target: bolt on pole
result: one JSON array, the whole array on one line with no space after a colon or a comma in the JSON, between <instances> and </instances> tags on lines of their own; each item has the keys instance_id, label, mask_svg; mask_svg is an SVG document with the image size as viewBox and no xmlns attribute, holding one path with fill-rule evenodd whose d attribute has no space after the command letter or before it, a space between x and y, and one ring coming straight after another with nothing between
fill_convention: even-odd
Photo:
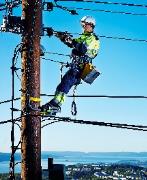
<instances>
[{"instance_id":1,"label":"bolt on pole","mask_svg":"<svg viewBox=\"0 0 147 180\"><path fill-rule=\"evenodd\" d=\"M22 37L22 79L21 83L22 99L21 103L22 111L22 122L21 143L22 141L21 148L22 161L21 166L22 169L21 174L21 180L30 180L34 179L37 180L41 180L41 118L38 109L39 104L40 106L40 37L42 22L42 0L22 0L22 20L24 24L24 31Z\"/></svg>"}]
</instances>

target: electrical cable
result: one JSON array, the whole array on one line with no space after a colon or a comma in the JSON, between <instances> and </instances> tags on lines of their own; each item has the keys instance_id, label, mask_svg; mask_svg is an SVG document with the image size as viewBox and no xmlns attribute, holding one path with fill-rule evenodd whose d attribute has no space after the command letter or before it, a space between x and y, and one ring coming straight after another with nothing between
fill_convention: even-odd
<instances>
[{"instance_id":1,"label":"electrical cable","mask_svg":"<svg viewBox=\"0 0 147 180\"><path fill-rule=\"evenodd\" d=\"M109 39L122 40L130 41L135 42L142 42L147 43L147 40L143 39L137 39L133 38L135 39L122 37L109 36L101 35L98 37Z\"/></svg>"},{"instance_id":2,"label":"electrical cable","mask_svg":"<svg viewBox=\"0 0 147 180\"><path fill-rule=\"evenodd\" d=\"M113 36L99 35L98 36L98 37L108 39L118 40L122 40L136 42L142 42L147 43L147 39L143 39L131 38L121 37ZM83 35L81 33L71 32L68 34L77 35Z\"/></svg>"},{"instance_id":3,"label":"electrical cable","mask_svg":"<svg viewBox=\"0 0 147 180\"><path fill-rule=\"evenodd\" d=\"M49 61L61 64L66 64L64 65L68 64L62 61L59 61L48 58L42 58L44 57L40 58L47 61Z\"/></svg>"},{"instance_id":4,"label":"electrical cable","mask_svg":"<svg viewBox=\"0 0 147 180\"><path fill-rule=\"evenodd\" d=\"M109 39L119 40L123 40L135 42L143 42L147 43L147 40L145 39L129 38L124 37L110 36L100 35L97 37ZM83 35L80 33L71 33L69 34L78 35Z\"/></svg>"},{"instance_id":5,"label":"electrical cable","mask_svg":"<svg viewBox=\"0 0 147 180\"><path fill-rule=\"evenodd\" d=\"M106 98L121 99L147 99L147 96L142 96L138 95L134 96L128 96L124 95L126 96L120 95L117 96L113 95L73 95L75 96L71 95L67 95L67 97L71 97L74 98L72 97L81 98ZM1 101L0 104L8 103L12 101L13 100L4 100L6 101ZM52 95L46 94L39 94L42 96L53 97L54 95L53 93ZM20 100L22 98L17 97L19 98L15 98L14 101Z\"/></svg>"},{"instance_id":6,"label":"electrical cable","mask_svg":"<svg viewBox=\"0 0 147 180\"><path fill-rule=\"evenodd\" d=\"M61 120L55 120L57 121L50 122L42 126L41 128L43 128L49 125L59 122L61 122Z\"/></svg>"},{"instance_id":7,"label":"electrical cable","mask_svg":"<svg viewBox=\"0 0 147 180\"><path fill-rule=\"evenodd\" d=\"M0 124L12 123L12 119L4 121L0 121ZM15 118L15 122L20 122L21 121L21 117L17 117L19 118Z\"/></svg>"},{"instance_id":8,"label":"electrical cable","mask_svg":"<svg viewBox=\"0 0 147 180\"><path fill-rule=\"evenodd\" d=\"M47 52L43 52L46 54L50 54L62 56L71 57L71 55L69 55L60 53L45 51Z\"/></svg>"},{"instance_id":9,"label":"electrical cable","mask_svg":"<svg viewBox=\"0 0 147 180\"><path fill-rule=\"evenodd\" d=\"M2 7L6 5L2 3L1 4L0 2L0 7Z\"/></svg>"},{"instance_id":10,"label":"electrical cable","mask_svg":"<svg viewBox=\"0 0 147 180\"><path fill-rule=\"evenodd\" d=\"M8 103L12 101L12 99L9 100L1 101L0 104ZM14 101L20 100L20 98L14 98Z\"/></svg>"},{"instance_id":11,"label":"electrical cable","mask_svg":"<svg viewBox=\"0 0 147 180\"><path fill-rule=\"evenodd\" d=\"M129 129L141 131L147 131L147 126L141 125L128 124L118 123L114 123L98 121L94 121L80 120L72 119L68 117L60 117L54 116L56 117L45 116L46 119L44 120L43 118L42 122L47 120L51 120L54 122L50 122L46 124L42 126L42 128L46 126L47 126L47 124L53 124L55 122L70 122L79 124L94 125L102 126L111 127L126 129ZM5 121L0 121L0 124L5 124L13 121L11 120L7 120ZM21 117L19 117L15 119L14 118L15 122L19 121L19 122L21 121ZM34 115L37 116L39 115ZM32 116L34 116L33 114ZM24 115L23 116L24 118Z\"/></svg>"},{"instance_id":12,"label":"electrical cable","mask_svg":"<svg viewBox=\"0 0 147 180\"><path fill-rule=\"evenodd\" d=\"M4 3L0 3L0 7L3 7L3 9L0 9L1 10L7 10L7 8L11 8L11 9L19 6L22 2L21 0L15 0L13 1Z\"/></svg>"},{"instance_id":13,"label":"electrical cable","mask_svg":"<svg viewBox=\"0 0 147 180\"><path fill-rule=\"evenodd\" d=\"M10 166L10 170L9 174L10 180L13 179L11 180L15 179L15 168L14 170L15 162L15 156L14 156L16 149L17 145L16 148L14 143L15 139L15 135L14 128L15 124L14 113L14 101L15 95L14 91L15 85L15 77L14 79L16 69L15 64L15 60L16 62L18 57L17 54L19 52L20 46L19 48L20 44L18 44L15 49L14 51L14 55L12 59L11 73L12 75L12 94L11 109L11 117L12 121L11 130L11 148L10 163L9 168Z\"/></svg>"},{"instance_id":14,"label":"electrical cable","mask_svg":"<svg viewBox=\"0 0 147 180\"><path fill-rule=\"evenodd\" d=\"M67 7L70 8L77 10L91 11L96 12L102 12L107 13L120 14L127 15L142 16L147 16L147 14L145 13L135 13L131 12L119 11L108 10L102 9L92 9L88 8L74 7ZM66 6L65 8L67 8Z\"/></svg>"},{"instance_id":15,"label":"electrical cable","mask_svg":"<svg viewBox=\"0 0 147 180\"><path fill-rule=\"evenodd\" d=\"M78 15L78 13L74 10L67 9L69 8L67 7L63 7L65 6L58 5L56 0L54 0L55 5L53 6L56 7L68 12L72 15Z\"/></svg>"},{"instance_id":16,"label":"electrical cable","mask_svg":"<svg viewBox=\"0 0 147 180\"><path fill-rule=\"evenodd\" d=\"M61 122L61 121L64 122L70 122L79 124L92 125L102 126L109 127L113 127L123 129L133 130L142 131L147 131L147 126L139 125L131 125L127 124L115 123L109 123L96 121L92 121L78 120L72 119L68 117L56 117L56 119L55 123L57 120ZM45 127L51 123L48 123L43 126L44 127ZM50 119L51 118L47 119L50 120Z\"/></svg>"},{"instance_id":17,"label":"electrical cable","mask_svg":"<svg viewBox=\"0 0 147 180\"><path fill-rule=\"evenodd\" d=\"M21 79L18 74L16 70L15 73L20 82L21 82Z\"/></svg>"},{"instance_id":18,"label":"electrical cable","mask_svg":"<svg viewBox=\"0 0 147 180\"><path fill-rule=\"evenodd\" d=\"M67 97L71 97L84 98L86 97L91 98L107 98L122 99L147 99L147 96L138 96L140 95L136 96L127 96L117 95L119 96L111 95L73 95L75 96L71 95L67 95ZM50 97L55 95L41 94L41 96L47 96Z\"/></svg>"},{"instance_id":19,"label":"electrical cable","mask_svg":"<svg viewBox=\"0 0 147 180\"><path fill-rule=\"evenodd\" d=\"M56 1L61 2L65 1L63 2L77 2L90 3L103 4L107 5L105 4L112 5L116 5L127 6L140 7L147 8L147 5L145 4L136 4L132 3L118 2L113 2L103 1L99 1L85 0L74 0L70 1L66 0L56 0Z\"/></svg>"}]
</instances>

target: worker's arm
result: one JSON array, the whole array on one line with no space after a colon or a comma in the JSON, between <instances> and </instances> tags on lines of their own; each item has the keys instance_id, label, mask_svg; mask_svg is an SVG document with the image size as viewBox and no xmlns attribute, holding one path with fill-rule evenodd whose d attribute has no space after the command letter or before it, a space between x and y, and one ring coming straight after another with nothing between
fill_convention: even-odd
<instances>
[{"instance_id":1,"label":"worker's arm","mask_svg":"<svg viewBox=\"0 0 147 180\"><path fill-rule=\"evenodd\" d=\"M73 48L73 43L72 42L73 40L71 35L65 32L57 32L55 35L56 37L60 39L63 43L67 45L68 47Z\"/></svg>"},{"instance_id":2,"label":"worker's arm","mask_svg":"<svg viewBox=\"0 0 147 180\"><path fill-rule=\"evenodd\" d=\"M87 49L86 44L85 46L84 42L78 42L77 39L73 39L72 36L67 33L62 32L58 32L56 35L56 37L57 37L65 44L69 47L71 48L75 48L80 54L80 55L84 55L86 53Z\"/></svg>"}]
</instances>

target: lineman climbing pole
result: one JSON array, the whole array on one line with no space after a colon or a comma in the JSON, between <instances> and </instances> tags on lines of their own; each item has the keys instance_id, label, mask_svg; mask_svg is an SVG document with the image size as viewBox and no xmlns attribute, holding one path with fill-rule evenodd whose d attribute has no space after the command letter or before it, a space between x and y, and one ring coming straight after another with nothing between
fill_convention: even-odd
<instances>
[{"instance_id":1,"label":"lineman climbing pole","mask_svg":"<svg viewBox=\"0 0 147 180\"><path fill-rule=\"evenodd\" d=\"M40 103L40 45L40 38L42 23L42 4L41 0L22 0L22 19L24 23L24 31L22 37L22 45L23 43L22 52L22 104L21 102L22 108L22 126L21 139L22 143L21 147L22 161L21 165L22 167L21 178L24 180L31 180L35 178L35 180L41 180L41 118L37 109Z\"/></svg>"}]
</instances>

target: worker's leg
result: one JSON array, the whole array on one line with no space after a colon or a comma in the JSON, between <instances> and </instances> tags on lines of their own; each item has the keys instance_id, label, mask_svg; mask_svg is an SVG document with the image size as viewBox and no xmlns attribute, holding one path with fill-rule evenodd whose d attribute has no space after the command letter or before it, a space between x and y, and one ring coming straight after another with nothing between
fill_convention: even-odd
<instances>
[{"instance_id":1,"label":"worker's leg","mask_svg":"<svg viewBox=\"0 0 147 180\"><path fill-rule=\"evenodd\" d=\"M78 69L70 69L70 70L66 72L66 73L63 77L60 84L58 85L56 91L58 92L62 92L66 94L67 94L73 85L74 85L80 81L80 70Z\"/></svg>"},{"instance_id":2,"label":"worker's leg","mask_svg":"<svg viewBox=\"0 0 147 180\"><path fill-rule=\"evenodd\" d=\"M67 93L68 93L72 86L80 82L80 75L81 73L79 69L71 69L66 72L66 73L63 77L60 84L57 86L54 98L49 102L42 106L42 111L48 111L50 109L57 109L58 112L61 108L61 106L65 100L65 97Z\"/></svg>"},{"instance_id":3,"label":"worker's leg","mask_svg":"<svg viewBox=\"0 0 147 180\"><path fill-rule=\"evenodd\" d=\"M68 93L72 86L80 82L80 70L78 69L70 69L70 70L66 72L66 73L63 77L60 84L58 85L56 89L55 96L50 102L51 104L56 105L57 105L61 106L65 100L65 97L67 93Z\"/></svg>"}]
</instances>

